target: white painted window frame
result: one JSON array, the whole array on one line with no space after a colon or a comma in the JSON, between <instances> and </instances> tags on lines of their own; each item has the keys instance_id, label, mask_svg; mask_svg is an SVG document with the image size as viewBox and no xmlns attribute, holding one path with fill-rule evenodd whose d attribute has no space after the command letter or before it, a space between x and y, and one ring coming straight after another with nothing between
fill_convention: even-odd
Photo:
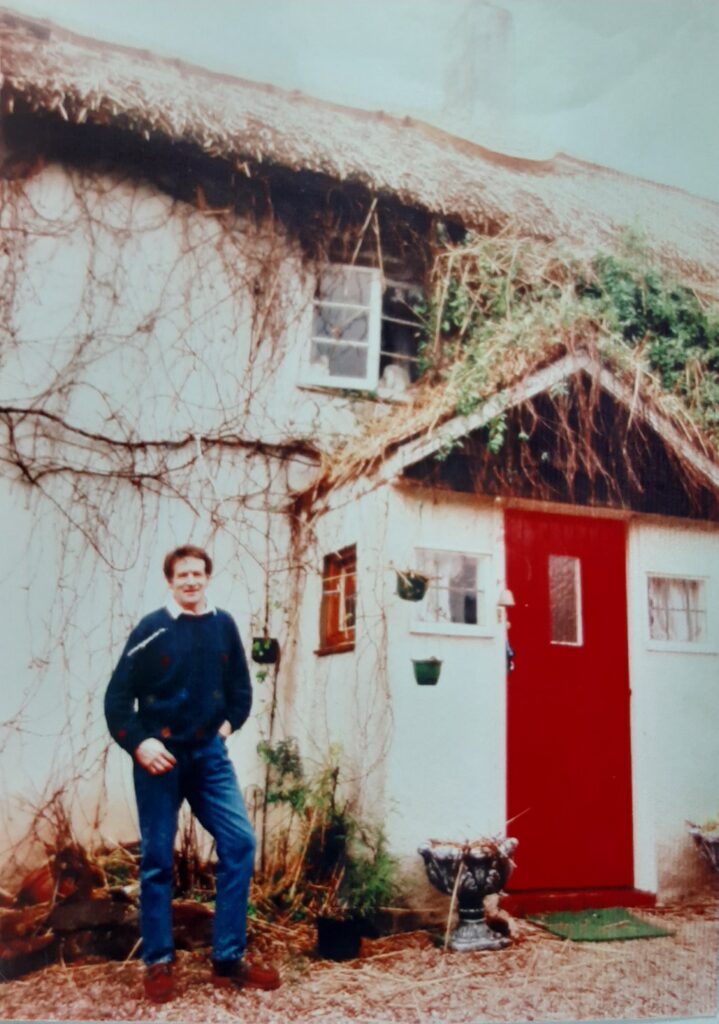
<instances>
[{"instance_id":1,"label":"white painted window frame","mask_svg":"<svg viewBox=\"0 0 719 1024\"><path fill-rule=\"evenodd\" d=\"M376 390L379 378L382 299L382 279L379 269L337 264L333 265L342 270L369 276L370 282L369 304L365 307L358 307L354 304L344 303L333 303L312 298L309 339L302 379L305 384L324 387L359 390ZM365 377L353 377L327 374L314 369L310 357L311 346L317 341L329 344L337 343L335 339L321 337L313 333L314 311L318 305L326 306L331 305L337 308L366 308L368 313L367 360ZM340 342L344 345L352 345L352 342ZM356 346L361 347L359 341Z\"/></svg>"},{"instance_id":2,"label":"white painted window frame","mask_svg":"<svg viewBox=\"0 0 719 1024\"><path fill-rule=\"evenodd\" d=\"M660 569L646 570L644 575L643 612L645 639L647 649L658 652L700 654L718 654L717 633L712 617L714 606L713 581L709 576L695 573L666 572ZM706 640L699 642L692 641L664 640L652 637L650 623L650 600L649 587L651 578L683 580L703 583L706 620Z\"/></svg>"},{"instance_id":3,"label":"white painted window frame","mask_svg":"<svg viewBox=\"0 0 719 1024\"><path fill-rule=\"evenodd\" d=\"M496 617L493 613L492 568L493 557L491 552L461 549L455 546L440 545L427 543L415 547L415 559L412 568L422 572L420 557L422 552L431 552L441 554L455 554L467 558L475 558L477 562L477 578L478 592L483 594L483 612L484 622L476 624L445 622L426 622L419 619L422 603L427 601L427 595L419 602L413 603L412 617L410 631L414 634L466 637L494 637L496 633ZM431 579L428 587L432 586Z\"/></svg>"}]
</instances>

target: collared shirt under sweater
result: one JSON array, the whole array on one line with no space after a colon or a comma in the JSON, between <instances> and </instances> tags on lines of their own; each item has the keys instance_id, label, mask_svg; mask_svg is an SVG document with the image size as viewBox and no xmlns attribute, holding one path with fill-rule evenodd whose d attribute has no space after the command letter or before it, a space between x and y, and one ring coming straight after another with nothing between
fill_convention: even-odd
<instances>
[{"instance_id":1,"label":"collared shirt under sweater","mask_svg":"<svg viewBox=\"0 0 719 1024\"><path fill-rule=\"evenodd\" d=\"M214 736L222 722L228 720L234 730L240 728L249 715L252 699L250 676L245 655L235 621L226 611L209 607L200 615L183 612L174 602L145 616L132 631L105 694L105 713L109 729L114 739L131 754L144 739L158 737L171 751L204 743Z\"/></svg>"}]
</instances>

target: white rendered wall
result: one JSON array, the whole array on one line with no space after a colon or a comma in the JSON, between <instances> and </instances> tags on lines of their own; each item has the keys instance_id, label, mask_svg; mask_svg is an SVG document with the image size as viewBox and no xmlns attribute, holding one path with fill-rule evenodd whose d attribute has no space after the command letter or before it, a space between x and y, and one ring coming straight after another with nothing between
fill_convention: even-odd
<instances>
[{"instance_id":1,"label":"white rendered wall","mask_svg":"<svg viewBox=\"0 0 719 1024\"><path fill-rule=\"evenodd\" d=\"M341 780L348 795L359 801L358 807L366 818L381 822L384 812L383 796L387 753L392 733L392 710L385 667L386 629L383 601L387 559L386 544L388 501L386 489L356 499L351 496L313 525L311 542L303 554L304 576L294 634L296 639L284 679L281 708L278 714L278 733L297 737L308 770L315 771L326 762L329 750L334 747L341 765ZM326 555L353 544L357 547L356 611L355 650L324 655L318 655L323 560Z\"/></svg>"},{"instance_id":2,"label":"white rendered wall","mask_svg":"<svg viewBox=\"0 0 719 1024\"><path fill-rule=\"evenodd\" d=\"M388 651L387 661L393 712L393 740L387 768L388 828L394 850L408 857L416 855L417 846L431 837L458 841L505 833L506 797L506 703L505 626L498 621L497 600L504 586L504 559L501 510L471 498L420 491L409 494L393 491L386 558L402 570L416 565L415 548L422 547L490 555L491 561L487 599L489 635L477 637L443 635L439 626L436 632L417 632L413 624L413 604L396 597L394 572L386 578ZM420 686L414 680L412 658L438 657L443 662L437 686Z\"/></svg>"},{"instance_id":3,"label":"white rendered wall","mask_svg":"<svg viewBox=\"0 0 719 1024\"><path fill-rule=\"evenodd\" d=\"M0 225L5 243L0 255L3 292L0 336L3 360L0 400L6 407L40 409L58 419L21 419L14 438L33 472L38 461L54 470L33 483L9 460L0 487L0 511L7 541L0 549L0 571L8 612L0 621L0 640L9 665L0 694L0 868L36 811L56 792L66 791L80 839L98 829L97 807L106 783L106 815L98 822L108 838L128 838L134 817L129 757L112 746L105 770L102 751L108 740L101 708L104 689L131 625L166 599L160 561L170 547L190 541L208 546L217 560L212 598L235 616L246 645L268 610L270 628L284 642L294 610L289 595L291 517L285 512L290 491L306 484L315 467L305 456L254 450L255 440L271 445L350 432L355 421L351 401L298 386L311 323L312 274L303 273L298 253L282 234L250 223L220 221L139 185L47 168L26 183L0 183ZM270 687L257 685L253 721L230 743L244 786L258 781L255 748L269 715ZM117 443L150 440L130 458Z\"/></svg>"},{"instance_id":4,"label":"white rendered wall","mask_svg":"<svg viewBox=\"0 0 719 1024\"><path fill-rule=\"evenodd\" d=\"M280 225L212 217L141 184L76 173L52 165L25 183L0 183L0 226L8 243L0 253L0 273L4 282L2 396L16 404L55 389L50 404L73 424L120 437L128 429L155 439L216 432L219 423L241 429L244 438L259 437L267 443L351 433L355 420L353 400L339 394L300 387L311 331L315 275Z\"/></svg>"},{"instance_id":5,"label":"white rendered wall","mask_svg":"<svg viewBox=\"0 0 719 1024\"><path fill-rule=\"evenodd\" d=\"M316 523L315 568L307 576L298 631L294 691L282 714L282 729L298 738L310 757L321 758L332 743L340 743L350 782L355 784L365 815L383 823L392 850L409 864L418 863L416 847L427 838L469 839L505 832L505 626L498 620L497 599L505 584L501 511L490 505L478 505L476 499L424 491L407 494L385 487L353 501L348 487L348 496ZM491 556L487 602L489 612L488 635L477 637L446 636L439 632L416 632L412 617L415 606L397 597L395 568L412 568L417 547L441 548ZM357 544L357 619L355 651L317 656L322 556L350 544ZM437 686L419 686L414 679L412 659L435 656L444 661Z\"/></svg>"},{"instance_id":6,"label":"white rendered wall","mask_svg":"<svg viewBox=\"0 0 719 1024\"><path fill-rule=\"evenodd\" d=\"M109 740L103 713L104 691L129 631L141 616L165 603L168 594L161 567L163 554L179 542L191 541L209 547L217 564L209 592L214 603L230 612L236 620L249 658L253 619L260 619L264 605L265 564L246 553L268 526L261 513L243 520L230 531L217 531L187 503L160 499L153 507L142 535L136 538L136 560L122 567L104 564L82 538L68 530L65 518L36 494L13 483L0 481L3 523L14 542L0 548L0 575L7 598L7 613L0 618L0 643L7 653L5 682L0 691L0 718L3 742L0 760L0 804L2 811L0 861L9 861L35 813L55 793L62 794L79 840L128 840L136 833L130 757ZM267 726L268 693L255 683L255 702L250 722L228 742L243 788L261 782L256 755L257 742ZM273 549L288 550L287 523L275 517L271 523ZM134 529L133 516L123 526Z\"/></svg>"},{"instance_id":7,"label":"white rendered wall","mask_svg":"<svg viewBox=\"0 0 719 1024\"><path fill-rule=\"evenodd\" d=\"M685 820L703 822L719 813L719 530L693 526L665 526L636 521L630 526L628 559L630 672L632 691L632 744L635 840L635 885L667 895L681 894L707 881L707 875L687 834ZM707 578L708 650L674 650L650 640L648 627L647 574Z\"/></svg>"}]
</instances>

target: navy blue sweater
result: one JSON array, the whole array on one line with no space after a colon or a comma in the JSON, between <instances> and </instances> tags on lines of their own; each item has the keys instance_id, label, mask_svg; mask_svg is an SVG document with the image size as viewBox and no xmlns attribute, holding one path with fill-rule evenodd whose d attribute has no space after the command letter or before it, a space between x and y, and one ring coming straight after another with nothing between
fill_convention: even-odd
<instances>
[{"instance_id":1,"label":"navy blue sweater","mask_svg":"<svg viewBox=\"0 0 719 1024\"><path fill-rule=\"evenodd\" d=\"M235 622L228 613L220 610L204 615L181 614L175 619L165 607L144 617L132 632L113 674L105 695L105 714L109 729L114 739L132 755L141 742L149 737L159 738L171 750L204 743L214 736L223 721L228 720L234 729L239 729L249 715L252 699L250 677L244 652Z\"/></svg>"}]
</instances>

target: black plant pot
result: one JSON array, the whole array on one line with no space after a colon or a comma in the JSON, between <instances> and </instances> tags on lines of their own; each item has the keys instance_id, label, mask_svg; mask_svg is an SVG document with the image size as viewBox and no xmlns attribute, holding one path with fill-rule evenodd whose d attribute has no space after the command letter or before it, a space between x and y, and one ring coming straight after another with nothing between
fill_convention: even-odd
<instances>
[{"instance_id":1,"label":"black plant pot","mask_svg":"<svg viewBox=\"0 0 719 1024\"><path fill-rule=\"evenodd\" d=\"M337 918L325 916L316 918L317 938L317 948L319 955L323 958L338 961L350 960L356 958L359 954L361 939L363 932L363 923L358 918Z\"/></svg>"},{"instance_id":2,"label":"black plant pot","mask_svg":"<svg viewBox=\"0 0 719 1024\"><path fill-rule=\"evenodd\" d=\"M263 636L253 637L252 643L251 656L253 661L259 664L274 664L278 661L279 655L279 643L277 639Z\"/></svg>"},{"instance_id":3,"label":"black plant pot","mask_svg":"<svg viewBox=\"0 0 719 1024\"><path fill-rule=\"evenodd\" d=\"M429 580L428 576L415 572L409 571L403 572L397 571L397 594L404 600L412 601L416 602L422 600L426 592Z\"/></svg>"}]
</instances>

